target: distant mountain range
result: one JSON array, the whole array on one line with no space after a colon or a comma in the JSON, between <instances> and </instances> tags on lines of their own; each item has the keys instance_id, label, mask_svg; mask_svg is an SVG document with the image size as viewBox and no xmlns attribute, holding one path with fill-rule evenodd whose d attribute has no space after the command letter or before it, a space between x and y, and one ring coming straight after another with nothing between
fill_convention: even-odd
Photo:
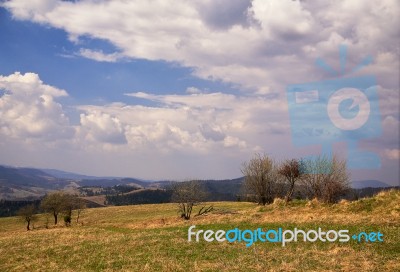
<instances>
[{"instance_id":1,"label":"distant mountain range","mask_svg":"<svg viewBox=\"0 0 400 272\"><path fill-rule=\"evenodd\" d=\"M117 177L100 177L83 175L54 169L46 169L24 168L5 166L0 166L0 199L36 199L53 190L75 190L80 187L87 186L111 187L118 185L130 185L139 188L165 188L171 181L147 181L135 178ZM221 199L228 199L233 197L240 192L242 185L243 177L235 179L219 180L205 180L204 183L206 188L212 193L216 200ZM354 181L352 187L356 189L371 187L375 188L380 187L390 187L389 185L377 180L365 180L361 181Z\"/></svg>"},{"instance_id":2,"label":"distant mountain range","mask_svg":"<svg viewBox=\"0 0 400 272\"><path fill-rule=\"evenodd\" d=\"M386 183L376 180L361 180L359 181L352 181L352 188L356 189L367 188L367 187L374 188L381 188L392 187Z\"/></svg>"}]
</instances>

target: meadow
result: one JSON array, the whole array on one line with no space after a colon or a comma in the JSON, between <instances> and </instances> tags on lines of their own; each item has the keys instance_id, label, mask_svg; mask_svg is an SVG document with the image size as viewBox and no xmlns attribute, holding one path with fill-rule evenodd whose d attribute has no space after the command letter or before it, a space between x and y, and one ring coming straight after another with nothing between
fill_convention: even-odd
<instances>
[{"instance_id":1,"label":"meadow","mask_svg":"<svg viewBox=\"0 0 400 272\"><path fill-rule=\"evenodd\" d=\"M167 204L124 206L87 209L82 212L79 224L74 221L70 227L52 225L52 217L44 214L39 215L32 231L26 231L24 223L19 217L0 218L0 271L162 271L400 271L400 190L392 190L388 192L381 192L376 197L362 199L353 202L343 201L337 204L329 205L314 201L296 200L286 206L282 200L277 200L271 205L259 206L254 203L242 202L213 202L215 210L207 215L195 217L187 221L180 218L177 213L175 204ZM233 228L250 229L264 228L273 229L279 228L288 229L299 228L304 230L321 228L327 230L347 229L352 233L363 231L379 231L384 234L384 242L350 241L346 243L303 242L289 243L284 247L279 243L264 243L258 242L247 248L244 242L187 242L188 228L195 224L197 229L225 230ZM45 221L49 219L49 228L45 228Z\"/></svg>"}]
</instances>

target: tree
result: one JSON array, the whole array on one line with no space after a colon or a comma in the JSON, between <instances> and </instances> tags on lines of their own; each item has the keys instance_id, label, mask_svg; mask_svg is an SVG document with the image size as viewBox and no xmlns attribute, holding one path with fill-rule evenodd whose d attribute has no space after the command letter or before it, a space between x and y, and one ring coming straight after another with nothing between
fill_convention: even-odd
<instances>
[{"instance_id":1,"label":"tree","mask_svg":"<svg viewBox=\"0 0 400 272\"><path fill-rule=\"evenodd\" d=\"M61 208L61 212L65 215L64 220L67 225L71 223L72 213L73 210L76 209L78 200L78 197L68 194L63 194L62 199Z\"/></svg>"},{"instance_id":2,"label":"tree","mask_svg":"<svg viewBox=\"0 0 400 272\"><path fill-rule=\"evenodd\" d=\"M339 159L335 154L331 159L325 156L319 156L314 159L303 160L300 162L303 174L302 180L308 191L310 198L316 198L326 203L335 203L341 195L344 195L350 188L350 176L347 170L346 161Z\"/></svg>"},{"instance_id":3,"label":"tree","mask_svg":"<svg viewBox=\"0 0 400 272\"><path fill-rule=\"evenodd\" d=\"M297 180L301 179L302 174L300 165L299 161L295 159L290 159L292 160L287 160L282 163L278 170L279 174L284 177L289 184L285 198L286 203L287 203L292 200L293 192L294 192L295 184Z\"/></svg>"},{"instance_id":4,"label":"tree","mask_svg":"<svg viewBox=\"0 0 400 272\"><path fill-rule=\"evenodd\" d=\"M65 210L65 205L68 200L68 196L64 193L60 192L55 192L47 195L43 198L40 205L42 209L48 212L52 213L52 214L54 218L54 224L56 225L58 222L58 214L63 211Z\"/></svg>"},{"instance_id":5,"label":"tree","mask_svg":"<svg viewBox=\"0 0 400 272\"><path fill-rule=\"evenodd\" d=\"M85 200L79 197L76 197L75 200L75 208L77 212L76 223L80 222L79 221L80 215L82 211L86 208L86 204Z\"/></svg>"},{"instance_id":6,"label":"tree","mask_svg":"<svg viewBox=\"0 0 400 272\"><path fill-rule=\"evenodd\" d=\"M31 230L30 229L30 223L34 221L36 218L35 214L36 208L34 204L30 204L19 209L18 214L21 218L22 217L27 224L27 231Z\"/></svg>"},{"instance_id":7,"label":"tree","mask_svg":"<svg viewBox=\"0 0 400 272\"><path fill-rule=\"evenodd\" d=\"M277 180L277 173L275 169L275 162L266 155L261 155L257 152L254 157L248 162L243 163L241 171L245 177L244 184L246 190L256 195L259 204L266 205L272 203L275 195L274 190Z\"/></svg>"},{"instance_id":8,"label":"tree","mask_svg":"<svg viewBox=\"0 0 400 272\"><path fill-rule=\"evenodd\" d=\"M194 206L199 205L205 200L207 195L203 187L199 181L192 180L194 181L189 181L176 183L172 185L173 193L171 199L174 203L175 201L178 205L178 211L182 219L188 220L190 219L192 212ZM212 206L208 207L203 206L199 211L198 215L204 214L212 210Z\"/></svg>"},{"instance_id":9,"label":"tree","mask_svg":"<svg viewBox=\"0 0 400 272\"><path fill-rule=\"evenodd\" d=\"M323 201L329 203L334 203L338 201L340 197L344 195L351 189L350 182L350 175L347 169L347 165L345 160L341 160L336 156L334 156L331 162L332 167L330 173L329 178L325 184L322 197Z\"/></svg>"}]
</instances>

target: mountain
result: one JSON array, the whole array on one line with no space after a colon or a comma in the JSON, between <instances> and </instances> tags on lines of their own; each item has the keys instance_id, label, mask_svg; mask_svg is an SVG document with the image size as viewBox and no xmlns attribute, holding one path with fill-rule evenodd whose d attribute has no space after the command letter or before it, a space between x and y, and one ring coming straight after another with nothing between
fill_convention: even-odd
<instances>
[{"instance_id":1,"label":"mountain","mask_svg":"<svg viewBox=\"0 0 400 272\"><path fill-rule=\"evenodd\" d=\"M30 168L20 168L5 166L0 166L0 199L34 199L39 197L49 191L63 189L71 183L71 181L55 177L38 169Z\"/></svg>"},{"instance_id":2,"label":"mountain","mask_svg":"<svg viewBox=\"0 0 400 272\"><path fill-rule=\"evenodd\" d=\"M352 181L352 188L356 189L367 188L369 187L374 188L382 188L391 187L391 185L389 185L383 182L376 180L360 180L358 181Z\"/></svg>"},{"instance_id":3,"label":"mountain","mask_svg":"<svg viewBox=\"0 0 400 272\"><path fill-rule=\"evenodd\" d=\"M68 172L54 169L39 169L42 171L54 177L60 178L63 179L82 180L83 179L98 179L99 177L85 175Z\"/></svg>"},{"instance_id":4,"label":"mountain","mask_svg":"<svg viewBox=\"0 0 400 272\"><path fill-rule=\"evenodd\" d=\"M143 181L138 179L130 178L97 178L95 179L85 179L81 180L78 182L80 186L86 186L93 187L97 186L102 187L110 187L120 185L132 185L138 187L144 187L142 188L148 187L153 183L151 182Z\"/></svg>"},{"instance_id":5,"label":"mountain","mask_svg":"<svg viewBox=\"0 0 400 272\"><path fill-rule=\"evenodd\" d=\"M118 185L135 185L139 187L146 187L154 181L146 181L139 179L132 178L112 177L105 177L91 176L73 173L54 169L39 169L44 172L50 175L62 179L67 179L76 181L80 186L93 186L110 187Z\"/></svg>"},{"instance_id":6,"label":"mountain","mask_svg":"<svg viewBox=\"0 0 400 272\"><path fill-rule=\"evenodd\" d=\"M53 190L67 190L70 192L76 193L86 187L102 187L104 192L111 193L116 190L128 190L147 189L139 193L143 194L162 194L158 191L147 192L146 190L160 189L164 190L169 188L171 181L147 181L135 178L117 177L100 177L84 175L53 169L22 168L0 165L0 199L6 199L10 200L21 199L37 199L49 192ZM224 200L236 200L238 195L242 195L242 185L245 178L241 177L236 179L216 180L203 180L204 187L209 193L209 200L217 201ZM352 181L352 187L358 190L369 187L374 188L385 188L391 186L378 180ZM103 193L96 193L100 189L92 188L93 194L98 195ZM123 186L119 188L115 188L115 186Z\"/></svg>"}]
</instances>

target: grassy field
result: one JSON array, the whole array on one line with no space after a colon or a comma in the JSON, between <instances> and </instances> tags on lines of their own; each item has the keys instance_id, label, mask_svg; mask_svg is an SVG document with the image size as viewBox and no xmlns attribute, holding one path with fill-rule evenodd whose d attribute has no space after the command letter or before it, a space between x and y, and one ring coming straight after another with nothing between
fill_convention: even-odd
<instances>
[{"instance_id":1,"label":"grassy field","mask_svg":"<svg viewBox=\"0 0 400 272\"><path fill-rule=\"evenodd\" d=\"M175 204L145 205L86 209L81 216L81 222L70 227L50 225L49 229L45 229L46 215L40 215L33 231L26 231L24 223L18 217L0 218L0 271L187 271L400 271L400 191L391 191L354 202L343 202L333 205L325 205L315 201L295 201L287 207L280 200L271 205L262 207L253 203L237 202L223 202L213 203L216 210L210 214L185 221L178 218ZM384 242L378 243L357 242L351 239L348 243L298 242L289 243L284 247L278 243L256 243L247 248L245 243L213 242L187 242L187 232L190 225L196 225L196 229L226 230L237 227L242 229L275 228L291 229L295 227L305 230L321 228L326 230L333 229L347 229L352 233L363 231L379 231L384 234Z\"/></svg>"}]
</instances>

